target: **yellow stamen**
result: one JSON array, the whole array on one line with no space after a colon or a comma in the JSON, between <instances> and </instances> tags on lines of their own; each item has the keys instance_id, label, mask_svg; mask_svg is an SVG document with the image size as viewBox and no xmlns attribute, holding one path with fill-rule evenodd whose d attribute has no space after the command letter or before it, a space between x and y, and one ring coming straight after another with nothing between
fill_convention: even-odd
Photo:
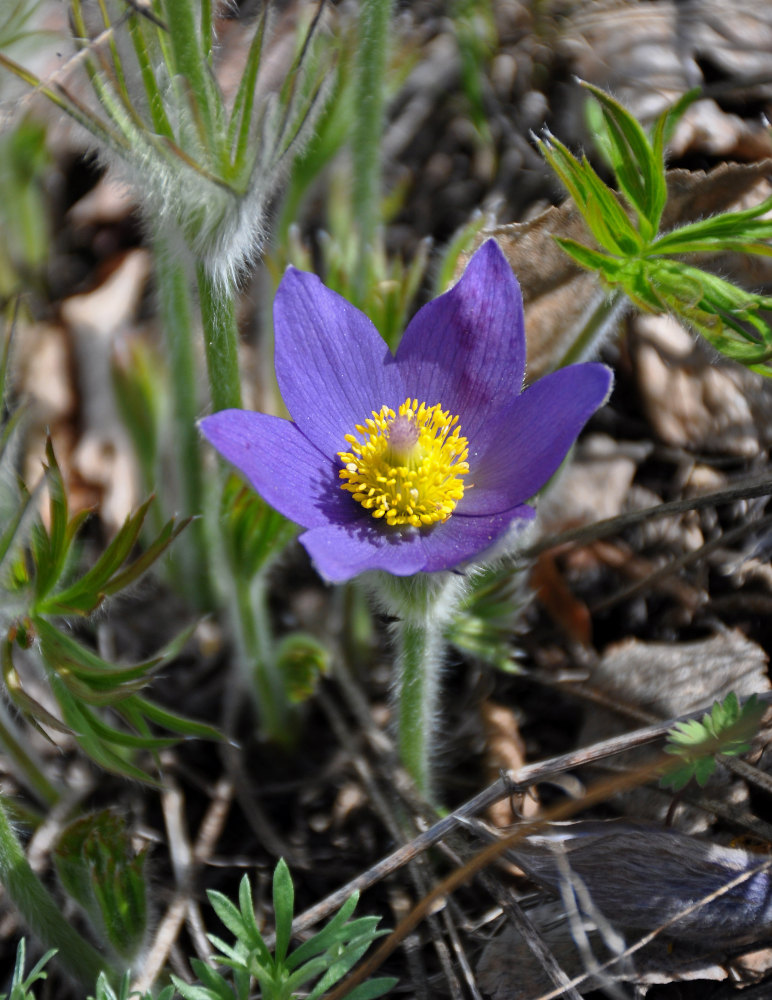
<instances>
[{"instance_id":1,"label":"yellow stamen","mask_svg":"<svg viewBox=\"0 0 772 1000\"><path fill-rule=\"evenodd\" d=\"M344 436L351 450L339 452L341 488L352 493L354 498L375 517L390 525L408 525L420 527L447 520L464 494L463 476L468 472L468 441L459 434L458 417L443 411L439 404L430 406L409 397L396 411L385 405L355 429L364 441L351 434Z\"/></svg>"}]
</instances>

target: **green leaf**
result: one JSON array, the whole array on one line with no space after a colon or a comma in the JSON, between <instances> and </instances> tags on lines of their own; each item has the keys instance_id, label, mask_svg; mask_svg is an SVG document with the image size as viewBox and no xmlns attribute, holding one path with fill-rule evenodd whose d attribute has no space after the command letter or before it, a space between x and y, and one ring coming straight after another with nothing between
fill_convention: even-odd
<instances>
[{"instance_id":1,"label":"green leaf","mask_svg":"<svg viewBox=\"0 0 772 1000\"><path fill-rule=\"evenodd\" d=\"M664 153L665 147L670 141L677 125L689 107L703 96L702 87L695 87L685 93L673 104L663 110L656 120L652 133L652 147L658 162L664 162Z\"/></svg>"},{"instance_id":2,"label":"green leaf","mask_svg":"<svg viewBox=\"0 0 772 1000\"><path fill-rule=\"evenodd\" d=\"M239 939L246 937L245 926L238 908L222 893L216 890L207 890L207 898L219 920ZM247 875L242 878L242 884Z\"/></svg>"},{"instance_id":3,"label":"green leaf","mask_svg":"<svg viewBox=\"0 0 772 1000\"><path fill-rule=\"evenodd\" d=\"M351 940L338 952L329 955L329 965L327 971L309 996L308 1000L316 1000L335 983L344 977L359 960L369 948L378 934L374 933L364 935Z\"/></svg>"},{"instance_id":4,"label":"green leaf","mask_svg":"<svg viewBox=\"0 0 772 1000\"><path fill-rule=\"evenodd\" d=\"M772 220L759 218L772 210L772 196L757 205L743 211L727 212L679 227L654 241L649 249L653 253L677 254L695 252L738 251L772 256L772 246L768 245L772 237Z\"/></svg>"},{"instance_id":5,"label":"green leaf","mask_svg":"<svg viewBox=\"0 0 772 1000\"><path fill-rule=\"evenodd\" d=\"M288 969L293 970L301 963L313 956L324 952L338 940L344 925L355 909L360 895L356 891L346 901L335 915L322 929L296 949L288 956L285 964Z\"/></svg>"},{"instance_id":6,"label":"green leaf","mask_svg":"<svg viewBox=\"0 0 772 1000\"><path fill-rule=\"evenodd\" d=\"M592 249L571 239L559 237L555 237L555 242L583 268L601 273L610 285L615 283L622 265L619 259Z\"/></svg>"},{"instance_id":7,"label":"green leaf","mask_svg":"<svg viewBox=\"0 0 772 1000\"><path fill-rule=\"evenodd\" d=\"M715 771L717 756L723 755L734 756L749 751L752 738L756 734L765 706L753 695L741 706L735 693L731 692L722 702L715 702L710 711L704 714L701 720L686 720L678 723L669 731L664 752L680 757L680 762L667 770L660 783L677 791L693 779L702 787Z\"/></svg>"},{"instance_id":8,"label":"green leaf","mask_svg":"<svg viewBox=\"0 0 772 1000\"><path fill-rule=\"evenodd\" d=\"M373 1000L384 995L394 988L399 981L396 977L381 977L366 981L355 988L347 994L347 1000Z\"/></svg>"},{"instance_id":9,"label":"green leaf","mask_svg":"<svg viewBox=\"0 0 772 1000\"><path fill-rule=\"evenodd\" d=\"M223 737L219 730L209 725L192 720L172 712L150 701L139 695L134 695L129 701L120 707L121 711L126 712L130 708L135 709L152 722L169 731L186 737L210 740L216 742L222 741Z\"/></svg>"},{"instance_id":10,"label":"green leaf","mask_svg":"<svg viewBox=\"0 0 772 1000\"><path fill-rule=\"evenodd\" d=\"M228 145L231 151L231 164L235 169L237 176L244 173L246 157L248 149L257 76L262 56L268 7L264 6L261 11L255 33L250 46L246 65L240 79L238 91L234 100L228 132Z\"/></svg>"},{"instance_id":11,"label":"green leaf","mask_svg":"<svg viewBox=\"0 0 772 1000\"><path fill-rule=\"evenodd\" d=\"M545 138L536 140L542 154L564 183L597 243L609 252L623 256L640 251L644 243L620 205L615 194L600 178L585 157L580 161L554 136L547 134Z\"/></svg>"},{"instance_id":12,"label":"green leaf","mask_svg":"<svg viewBox=\"0 0 772 1000\"><path fill-rule=\"evenodd\" d=\"M173 520L164 527L159 537L139 559L120 575L115 575L130 554L137 541L152 499L150 498L133 514L128 517L119 531L92 568L83 575L76 583L53 595L44 602L39 601L36 606L37 613L46 614L89 613L97 607L108 593L114 594L135 580L161 553L175 537Z\"/></svg>"},{"instance_id":13,"label":"green leaf","mask_svg":"<svg viewBox=\"0 0 772 1000\"><path fill-rule=\"evenodd\" d=\"M583 86L588 90L601 107L606 130L604 148L608 154L620 190L638 214L641 237L648 242L656 235L667 196L664 162L661 155L657 156L640 124L622 105L600 89L583 82Z\"/></svg>"},{"instance_id":14,"label":"green leaf","mask_svg":"<svg viewBox=\"0 0 772 1000\"><path fill-rule=\"evenodd\" d=\"M294 889L288 866L284 859L280 859L275 868L273 879L273 901L275 917L275 933L276 937L275 952L275 961L282 964L286 957L291 937L294 908Z\"/></svg>"},{"instance_id":15,"label":"green leaf","mask_svg":"<svg viewBox=\"0 0 772 1000\"><path fill-rule=\"evenodd\" d=\"M282 638L275 653L277 669L283 680L291 704L299 704L311 698L321 677L328 672L331 658L330 653L317 639L305 633L296 632Z\"/></svg>"}]
</instances>

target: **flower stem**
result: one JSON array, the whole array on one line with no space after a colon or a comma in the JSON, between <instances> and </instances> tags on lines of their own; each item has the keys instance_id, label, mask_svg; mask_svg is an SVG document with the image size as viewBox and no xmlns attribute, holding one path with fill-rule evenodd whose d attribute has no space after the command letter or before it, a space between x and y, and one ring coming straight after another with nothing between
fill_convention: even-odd
<instances>
[{"instance_id":1,"label":"flower stem","mask_svg":"<svg viewBox=\"0 0 772 1000\"><path fill-rule=\"evenodd\" d=\"M378 594L389 612L398 619L395 628L397 651L398 748L402 762L423 795L431 800L433 792L431 757L433 736L436 729L440 673L444 654L446 626L455 614L466 589L467 581L460 575L446 573L420 574L411 578L399 578L381 574Z\"/></svg>"},{"instance_id":2,"label":"flower stem","mask_svg":"<svg viewBox=\"0 0 772 1000\"><path fill-rule=\"evenodd\" d=\"M188 270L185 263L163 237L156 235L155 242L156 271L162 329L168 351L172 392L174 458L180 509L185 514L201 514L203 502L203 477L200 439L196 424L199 411L193 329L193 321ZM175 555L178 571L176 575L182 590L201 608L211 607L211 586L208 571L211 561L208 557L204 521L198 517L189 527L177 544Z\"/></svg>"},{"instance_id":3,"label":"flower stem","mask_svg":"<svg viewBox=\"0 0 772 1000\"><path fill-rule=\"evenodd\" d=\"M21 845L14 833L1 798L0 801L0 880L10 898L31 930L39 939L45 948L57 948L59 960L69 973L89 988L93 988L100 973L105 970L112 978L113 971L106 960L74 929L29 865Z\"/></svg>"},{"instance_id":4,"label":"flower stem","mask_svg":"<svg viewBox=\"0 0 772 1000\"><path fill-rule=\"evenodd\" d=\"M234 294L224 288L210 276L203 264L199 263L197 267L197 276L211 399L214 412L232 408L241 408L241 396L238 351L238 331L235 314Z\"/></svg>"},{"instance_id":5,"label":"flower stem","mask_svg":"<svg viewBox=\"0 0 772 1000\"><path fill-rule=\"evenodd\" d=\"M393 0L362 0L359 13L355 95L355 111L352 141L353 173L353 218L357 220L359 228L359 250L355 287L360 300L365 296L368 266L381 214L381 144L385 104L385 82Z\"/></svg>"},{"instance_id":6,"label":"flower stem","mask_svg":"<svg viewBox=\"0 0 772 1000\"><path fill-rule=\"evenodd\" d=\"M399 679L398 732L398 745L401 760L420 792L427 798L431 796L431 738L436 715L442 650L441 632L433 627L429 618L420 623L404 620L398 626L398 656L397 663Z\"/></svg>"}]
</instances>

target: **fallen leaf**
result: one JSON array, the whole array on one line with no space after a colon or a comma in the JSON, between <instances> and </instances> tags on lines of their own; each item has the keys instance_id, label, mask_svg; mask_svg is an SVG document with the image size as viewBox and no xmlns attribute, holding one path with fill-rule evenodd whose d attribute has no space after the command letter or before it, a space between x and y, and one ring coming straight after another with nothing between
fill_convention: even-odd
<instances>
[{"instance_id":1,"label":"fallen leaf","mask_svg":"<svg viewBox=\"0 0 772 1000\"><path fill-rule=\"evenodd\" d=\"M728 361L714 361L701 341L697 341L683 326L670 316L639 315L633 320L629 354L633 360L636 382L645 413L657 436L665 443L690 450L731 455L749 459L758 456L761 450L758 433L745 388L748 379L743 376L741 367ZM753 380L763 381L763 377L750 372ZM759 391L766 391L760 383Z\"/></svg>"}]
</instances>

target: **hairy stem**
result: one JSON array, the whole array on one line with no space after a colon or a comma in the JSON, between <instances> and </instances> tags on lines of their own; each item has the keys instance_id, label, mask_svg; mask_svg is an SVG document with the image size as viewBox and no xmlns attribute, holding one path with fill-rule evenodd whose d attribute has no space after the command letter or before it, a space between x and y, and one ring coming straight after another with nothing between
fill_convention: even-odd
<instances>
[{"instance_id":1,"label":"hairy stem","mask_svg":"<svg viewBox=\"0 0 772 1000\"><path fill-rule=\"evenodd\" d=\"M360 8L356 70L355 113L352 141L352 153L354 170L353 185L353 216L359 227L359 250L355 287L360 300L365 294L369 259L380 219L381 196L381 143L385 104L385 84L393 0L362 0Z\"/></svg>"},{"instance_id":2,"label":"hairy stem","mask_svg":"<svg viewBox=\"0 0 772 1000\"><path fill-rule=\"evenodd\" d=\"M390 577L382 573L379 594L388 610L399 619L395 625L397 657L398 746L402 762L423 795L431 800L433 792L432 771L432 744L436 728L440 687L439 681L444 655L446 626L456 612L466 588L466 579L460 575L441 573L405 578Z\"/></svg>"},{"instance_id":3,"label":"hairy stem","mask_svg":"<svg viewBox=\"0 0 772 1000\"><path fill-rule=\"evenodd\" d=\"M397 628L399 690L398 695L398 744L401 760L420 792L427 798L431 796L431 741L437 706L442 650L441 630L432 627L432 621L427 619L420 623L403 620Z\"/></svg>"},{"instance_id":4,"label":"hairy stem","mask_svg":"<svg viewBox=\"0 0 772 1000\"><path fill-rule=\"evenodd\" d=\"M617 327L624 312L629 306L627 298L620 290L609 293L604 293L593 300L589 309L571 333L570 343L554 367L559 368L597 356L600 346Z\"/></svg>"}]
</instances>

